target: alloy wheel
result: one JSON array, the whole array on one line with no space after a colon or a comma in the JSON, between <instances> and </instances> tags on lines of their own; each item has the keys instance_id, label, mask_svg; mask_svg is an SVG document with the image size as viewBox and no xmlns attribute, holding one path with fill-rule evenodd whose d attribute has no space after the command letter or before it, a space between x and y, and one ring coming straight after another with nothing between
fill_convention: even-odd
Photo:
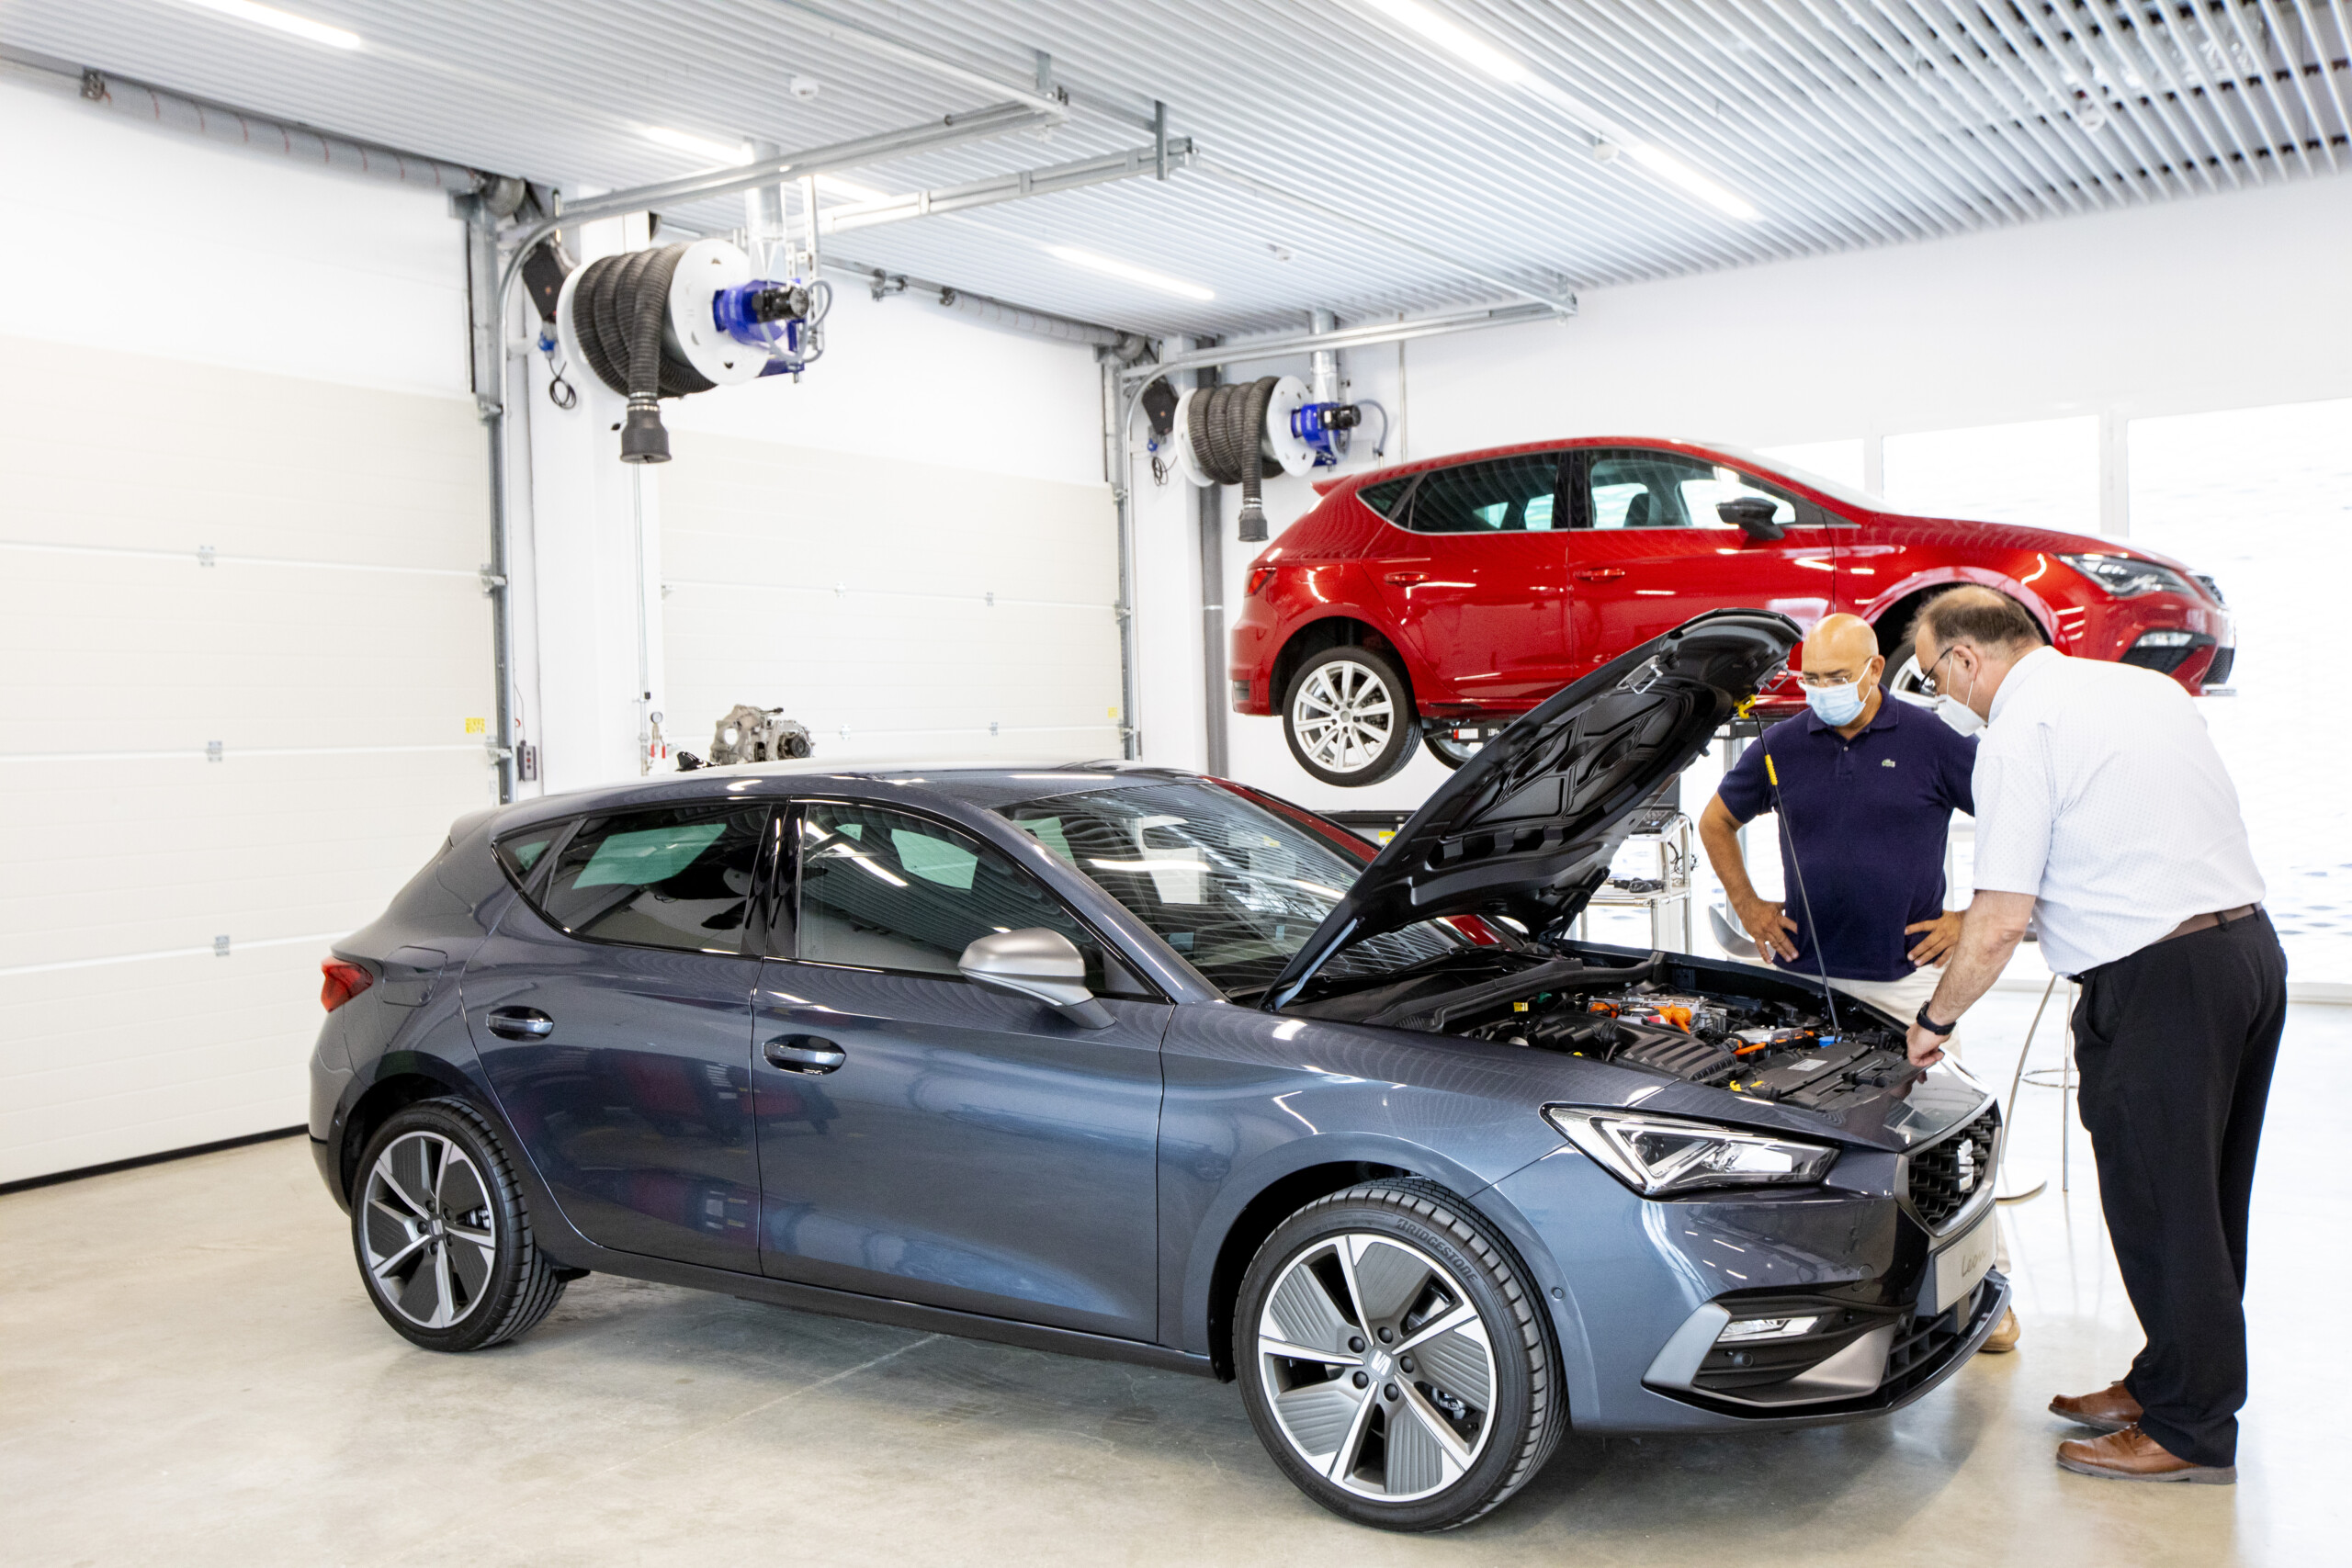
<instances>
[{"instance_id":1,"label":"alloy wheel","mask_svg":"<svg viewBox=\"0 0 2352 1568\"><path fill-rule=\"evenodd\" d=\"M1398 722L1395 699L1378 672L1354 661L1336 660L1314 670L1293 698L1292 727L1302 748L1316 764L1334 773L1351 773L1371 766L1382 754Z\"/></svg>"},{"instance_id":2,"label":"alloy wheel","mask_svg":"<svg viewBox=\"0 0 2352 1568\"><path fill-rule=\"evenodd\" d=\"M1932 684L1926 679L1915 654L1907 654L1886 679L1885 689L1891 694L1898 694L1926 699L1933 696Z\"/></svg>"},{"instance_id":3,"label":"alloy wheel","mask_svg":"<svg viewBox=\"0 0 2352 1568\"><path fill-rule=\"evenodd\" d=\"M362 1232L365 1267L379 1295L405 1320L422 1328L446 1329L466 1319L484 1296L496 1262L497 1233L488 1184L466 1151L447 1136L417 1131L386 1145L368 1174L362 1200L366 1206Z\"/></svg>"},{"instance_id":4,"label":"alloy wheel","mask_svg":"<svg viewBox=\"0 0 2352 1568\"><path fill-rule=\"evenodd\" d=\"M1297 1455L1335 1484L1360 1496L1395 1504L1428 1497L1457 1483L1476 1461L1490 1436L1498 1368L1486 1326L1464 1285L1424 1252L1385 1235L1353 1231L1320 1239L1290 1261L1269 1293L1257 1332L1256 1355L1275 1421Z\"/></svg>"}]
</instances>

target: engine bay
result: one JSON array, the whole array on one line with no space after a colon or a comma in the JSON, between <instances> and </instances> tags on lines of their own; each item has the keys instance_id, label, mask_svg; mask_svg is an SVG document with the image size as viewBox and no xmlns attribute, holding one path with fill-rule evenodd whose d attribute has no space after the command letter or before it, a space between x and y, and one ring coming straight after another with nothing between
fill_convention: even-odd
<instances>
[{"instance_id":1,"label":"engine bay","mask_svg":"<svg viewBox=\"0 0 2352 1568\"><path fill-rule=\"evenodd\" d=\"M1426 1030L1521 1048L1552 1051L1652 1072L1756 1098L1824 1109L1898 1093L1922 1072L1908 1063L1903 1032L1851 998L1825 998L1820 991L1770 972L1695 963L1680 953L1584 949L1544 961L1500 953L1422 973L1390 984L1294 1006L1291 1010L1372 1024Z\"/></svg>"}]
</instances>

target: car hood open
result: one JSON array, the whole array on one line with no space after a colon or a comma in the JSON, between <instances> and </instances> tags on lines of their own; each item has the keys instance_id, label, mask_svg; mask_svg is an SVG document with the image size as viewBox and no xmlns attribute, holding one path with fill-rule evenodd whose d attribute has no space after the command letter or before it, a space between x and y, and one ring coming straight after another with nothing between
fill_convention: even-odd
<instances>
[{"instance_id":1,"label":"car hood open","mask_svg":"<svg viewBox=\"0 0 2352 1568\"><path fill-rule=\"evenodd\" d=\"M1266 993L1262 1005L1274 1010L1290 1002L1330 957L1351 945L1416 922L1463 913L1507 915L1532 932L1574 918L1604 881L1635 809L1702 753L1719 727L1781 666L1803 636L1794 621L1764 610L1724 610L1702 615L1621 656L1546 700L1494 737L1436 792L1370 863Z\"/></svg>"}]
</instances>

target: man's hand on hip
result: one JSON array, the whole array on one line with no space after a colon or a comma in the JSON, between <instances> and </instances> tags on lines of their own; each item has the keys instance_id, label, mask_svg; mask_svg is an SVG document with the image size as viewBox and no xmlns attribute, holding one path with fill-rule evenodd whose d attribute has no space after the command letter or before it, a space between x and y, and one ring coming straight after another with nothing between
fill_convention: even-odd
<instances>
[{"instance_id":1,"label":"man's hand on hip","mask_svg":"<svg viewBox=\"0 0 2352 1568\"><path fill-rule=\"evenodd\" d=\"M1796 922L1785 914L1783 904L1751 897L1737 903L1736 909L1744 928L1763 953L1793 961L1797 954L1792 937L1797 929Z\"/></svg>"},{"instance_id":2,"label":"man's hand on hip","mask_svg":"<svg viewBox=\"0 0 2352 1568\"><path fill-rule=\"evenodd\" d=\"M1925 933L1917 943L1910 948L1907 956L1917 968L1940 964L1959 942L1965 919L1965 911L1950 910L1934 919L1913 923L1905 928L1906 935Z\"/></svg>"}]
</instances>

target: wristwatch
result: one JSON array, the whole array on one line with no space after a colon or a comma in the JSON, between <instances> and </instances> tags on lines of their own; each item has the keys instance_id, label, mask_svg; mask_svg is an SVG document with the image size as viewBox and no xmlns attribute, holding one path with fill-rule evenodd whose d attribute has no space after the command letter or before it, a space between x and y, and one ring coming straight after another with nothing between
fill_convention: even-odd
<instances>
[{"instance_id":1,"label":"wristwatch","mask_svg":"<svg viewBox=\"0 0 2352 1568\"><path fill-rule=\"evenodd\" d=\"M1949 1037L1956 1029L1958 1021L1946 1024L1936 1023L1929 1016L1927 1004L1923 1004L1914 1020L1918 1027L1940 1037Z\"/></svg>"}]
</instances>

